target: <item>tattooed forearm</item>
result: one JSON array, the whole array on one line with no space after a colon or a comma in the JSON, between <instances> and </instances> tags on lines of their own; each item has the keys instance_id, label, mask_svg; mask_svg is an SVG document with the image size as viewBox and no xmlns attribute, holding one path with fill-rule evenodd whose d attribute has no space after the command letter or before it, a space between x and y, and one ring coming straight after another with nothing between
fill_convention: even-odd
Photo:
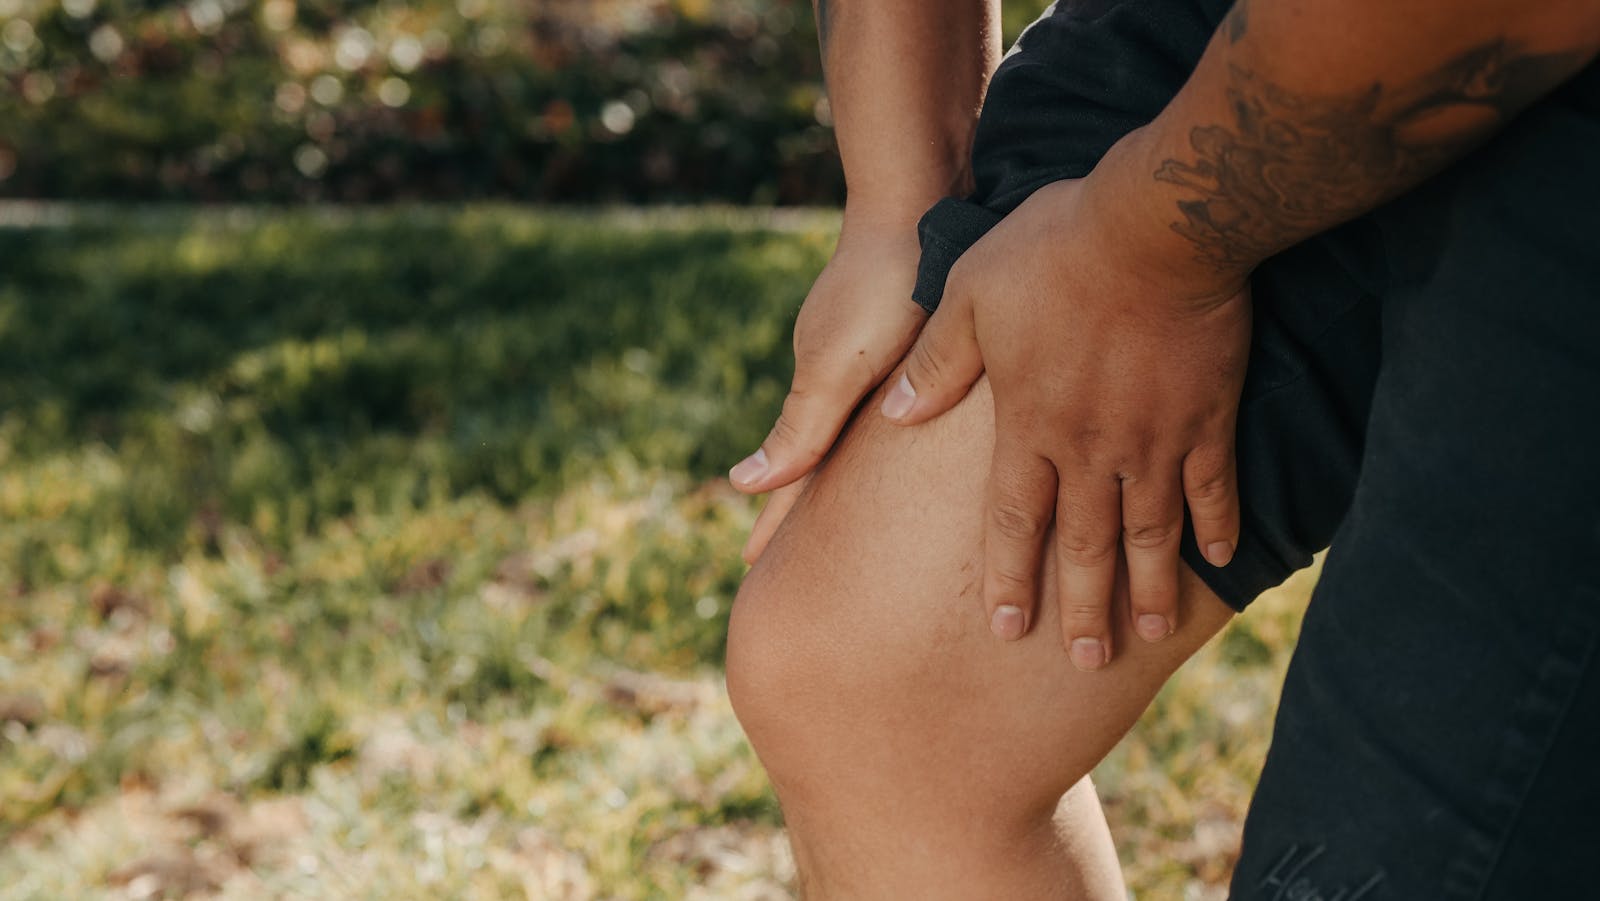
<instances>
[{"instance_id":1,"label":"tattooed forearm","mask_svg":"<svg viewBox=\"0 0 1600 901\"><path fill-rule=\"evenodd\" d=\"M1232 67L1227 92L1231 122L1193 128L1189 136L1195 160L1166 159L1155 173L1155 179L1176 185L1196 195L1177 204L1182 218L1171 227L1193 244L1200 258L1220 269L1248 268L1279 249L1355 215L1425 178L1496 130L1519 110L1580 68L1586 54L1535 54L1500 39L1471 50L1422 78L1400 85L1373 84L1369 89L1341 96L1308 95L1291 91L1249 70ZM1244 31L1242 1L1225 24L1230 42Z\"/></svg>"}]
</instances>

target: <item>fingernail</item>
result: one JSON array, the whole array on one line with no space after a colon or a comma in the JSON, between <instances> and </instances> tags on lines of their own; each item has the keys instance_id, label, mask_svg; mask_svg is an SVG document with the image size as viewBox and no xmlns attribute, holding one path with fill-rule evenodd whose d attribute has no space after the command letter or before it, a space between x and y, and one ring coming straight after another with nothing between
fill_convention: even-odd
<instances>
[{"instance_id":1,"label":"fingernail","mask_svg":"<svg viewBox=\"0 0 1600 901\"><path fill-rule=\"evenodd\" d=\"M739 484L746 485L753 483L766 474L768 467L768 458L763 448L758 450L734 466L730 471L729 476L732 481Z\"/></svg>"},{"instance_id":2,"label":"fingernail","mask_svg":"<svg viewBox=\"0 0 1600 901\"><path fill-rule=\"evenodd\" d=\"M1234 554L1234 547L1230 542L1224 541L1211 542L1206 548L1205 553L1206 558L1213 566L1222 567L1228 564Z\"/></svg>"},{"instance_id":3,"label":"fingernail","mask_svg":"<svg viewBox=\"0 0 1600 901\"><path fill-rule=\"evenodd\" d=\"M991 617L991 630L998 637L1007 641L1013 641L1022 637L1025 627L1025 617L1023 612L1020 608L1010 605L1003 605L996 608Z\"/></svg>"},{"instance_id":4,"label":"fingernail","mask_svg":"<svg viewBox=\"0 0 1600 901\"><path fill-rule=\"evenodd\" d=\"M1104 646L1099 640L1092 638L1077 638L1072 641L1069 655L1072 663L1078 669L1084 671L1093 671L1098 669L1106 663L1106 656Z\"/></svg>"},{"instance_id":5,"label":"fingernail","mask_svg":"<svg viewBox=\"0 0 1600 901\"><path fill-rule=\"evenodd\" d=\"M1136 625L1138 633L1145 640L1154 642L1165 638L1173 632L1173 628L1170 622L1166 617L1155 614L1143 614L1138 617Z\"/></svg>"},{"instance_id":6,"label":"fingernail","mask_svg":"<svg viewBox=\"0 0 1600 901\"><path fill-rule=\"evenodd\" d=\"M899 420L905 417L910 411L916 399L916 393L906 375L902 374L894 386L885 397L882 403L881 410L882 414L893 420Z\"/></svg>"}]
</instances>

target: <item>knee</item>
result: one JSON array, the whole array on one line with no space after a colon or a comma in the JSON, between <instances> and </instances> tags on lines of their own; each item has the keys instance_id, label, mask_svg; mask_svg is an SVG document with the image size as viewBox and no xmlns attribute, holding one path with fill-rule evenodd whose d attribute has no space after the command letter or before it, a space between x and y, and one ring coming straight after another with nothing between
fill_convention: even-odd
<instances>
[{"instance_id":1,"label":"knee","mask_svg":"<svg viewBox=\"0 0 1600 901\"><path fill-rule=\"evenodd\" d=\"M972 690L962 658L925 627L928 619L913 618L897 630L869 620L892 606L869 586L854 586L820 575L813 549L803 541L772 550L749 572L734 603L726 655L726 681L733 708L789 813L850 804L869 792L910 791L913 783L952 785L973 765L975 735L951 727L952 716L959 719Z\"/></svg>"},{"instance_id":2,"label":"knee","mask_svg":"<svg viewBox=\"0 0 1600 901\"><path fill-rule=\"evenodd\" d=\"M785 602L785 584L759 561L741 584L730 619L725 660L727 691L735 712L750 741L770 771L785 744L784 735L794 730L802 711L811 704L804 694L809 683L796 673L793 629L785 630L777 615Z\"/></svg>"},{"instance_id":3,"label":"knee","mask_svg":"<svg viewBox=\"0 0 1600 901\"><path fill-rule=\"evenodd\" d=\"M1052 897L1034 884L1009 891L997 879L1027 884L1043 863L1060 864L1060 849L1050 818L1062 793L1080 776L1041 750L1037 737L990 726L981 692L973 693L971 664L925 631L907 625L904 639L861 627L861 597L875 594L819 579L798 552L793 558L760 561L745 580L734 605L726 655L727 688L734 708L780 799L799 867L817 897ZM992 873L994 863L1004 864L1004 874ZM1013 756L1027 765L1007 765Z\"/></svg>"},{"instance_id":4,"label":"knee","mask_svg":"<svg viewBox=\"0 0 1600 901\"><path fill-rule=\"evenodd\" d=\"M797 555L786 560L771 551L746 576L732 610L726 654L727 688L733 708L749 740L786 804L830 790L814 780L817 773L863 772L876 766L877 748L896 737L884 734L882 725L900 691L897 656L883 653L868 654L844 633L849 624L838 622L838 614L849 604L821 580L806 576L807 561Z\"/></svg>"},{"instance_id":5,"label":"knee","mask_svg":"<svg viewBox=\"0 0 1600 901\"><path fill-rule=\"evenodd\" d=\"M725 676L728 695L735 713L748 735L755 724L764 721L769 706L768 699L771 673L764 663L763 645L769 640L757 618L753 623L751 608L762 603L754 599L763 591L756 577L757 569L752 569L740 585L730 616L725 653Z\"/></svg>"}]
</instances>

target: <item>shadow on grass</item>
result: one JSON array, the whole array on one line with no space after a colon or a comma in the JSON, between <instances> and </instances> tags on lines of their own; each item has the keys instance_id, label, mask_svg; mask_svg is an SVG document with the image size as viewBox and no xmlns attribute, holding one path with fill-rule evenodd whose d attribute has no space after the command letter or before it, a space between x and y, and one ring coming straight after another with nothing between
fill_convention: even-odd
<instances>
[{"instance_id":1,"label":"shadow on grass","mask_svg":"<svg viewBox=\"0 0 1600 901\"><path fill-rule=\"evenodd\" d=\"M593 825L614 777L648 781L657 757L691 769L683 796L641 798L618 817L654 816L696 827L753 815L776 821L769 794L707 670L719 664L751 504L709 481L761 439L788 383L788 325L831 244L835 220L819 215L796 227L718 213L591 214L472 209L353 212L66 210L59 221L0 227L0 883L26 864L3 853L7 835L125 788L190 782L241 797L316 793L318 772L342 785L372 768L374 747L430 743L450 774L432 783L428 768L364 784L355 816L406 844L411 813L430 807L523 820L548 804L547 826L577 835L617 834L596 871L620 885L635 858L670 830L635 833ZM614 671L642 680L646 689L610 687ZM660 681L671 705L639 702ZM467 723L490 742L458 740Z\"/></svg>"},{"instance_id":2,"label":"shadow on grass","mask_svg":"<svg viewBox=\"0 0 1600 901\"><path fill-rule=\"evenodd\" d=\"M99 443L136 472L125 497L101 498L101 507L129 520L136 542L169 543L197 514L247 519L266 506L303 525L346 513L359 497L383 505L482 491L503 502L552 492L565 482L622 465L711 477L759 441L787 383L787 326L832 241L828 219L798 230L776 230L689 216L671 228L632 227L619 218L506 210L419 210L330 215L307 212L268 215L170 212L88 216L62 226L0 229L0 439L12 459L34 459Z\"/></svg>"}]
</instances>

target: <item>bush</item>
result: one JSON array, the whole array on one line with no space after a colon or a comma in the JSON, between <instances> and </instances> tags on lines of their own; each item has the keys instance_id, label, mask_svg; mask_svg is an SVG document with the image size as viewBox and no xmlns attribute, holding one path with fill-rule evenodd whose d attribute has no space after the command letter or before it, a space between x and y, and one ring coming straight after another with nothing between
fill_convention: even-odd
<instances>
[{"instance_id":1,"label":"bush","mask_svg":"<svg viewBox=\"0 0 1600 901\"><path fill-rule=\"evenodd\" d=\"M0 188L9 196L46 197L366 201L494 196L559 202L718 199L741 202L824 203L839 199L843 187L829 130L809 6L798 0L570 2L534 6L482 0L396 4L295 0L195 0L183 6L122 0L0 1L0 20L0 177Z\"/></svg>"},{"instance_id":2,"label":"bush","mask_svg":"<svg viewBox=\"0 0 1600 901\"><path fill-rule=\"evenodd\" d=\"M185 5L122 0L0 0L0 197L360 202L498 197L551 202L673 202L716 200L742 203L835 204L844 194L807 0L549 0L529 7L511 0L429 0L400 4L326 0L191 0ZM1006 29L1013 34L1039 3L1011 3Z\"/></svg>"}]
</instances>

